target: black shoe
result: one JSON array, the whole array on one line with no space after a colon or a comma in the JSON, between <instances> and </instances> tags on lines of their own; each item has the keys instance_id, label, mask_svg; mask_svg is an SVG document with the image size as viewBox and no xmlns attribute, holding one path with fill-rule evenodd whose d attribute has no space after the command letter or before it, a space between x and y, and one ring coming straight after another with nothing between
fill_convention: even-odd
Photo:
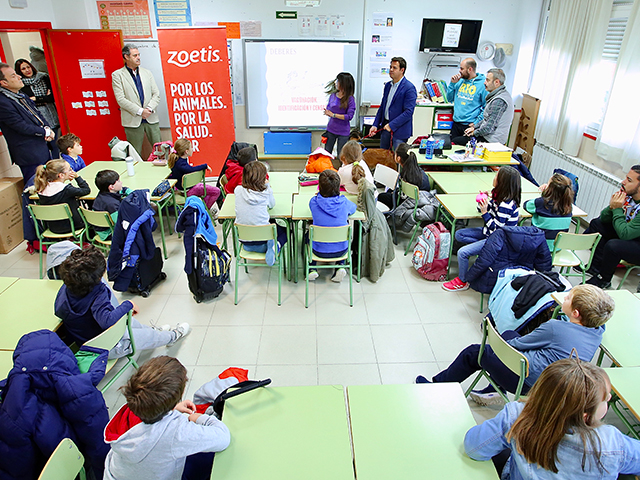
<instances>
[{"instance_id":1,"label":"black shoe","mask_svg":"<svg viewBox=\"0 0 640 480\"><path fill-rule=\"evenodd\" d=\"M415 383L418 384L431 383L433 383L424 377L425 376L420 375L416 377L416 379Z\"/></svg>"},{"instance_id":2,"label":"black shoe","mask_svg":"<svg viewBox=\"0 0 640 480\"><path fill-rule=\"evenodd\" d=\"M612 282L603 280L601 276L600 275L596 275L586 281L586 284L594 285L604 290L609 288L611 287L611 283Z\"/></svg>"},{"instance_id":3,"label":"black shoe","mask_svg":"<svg viewBox=\"0 0 640 480\"><path fill-rule=\"evenodd\" d=\"M597 276L600 272L592 266L587 270L584 272L588 275L592 276ZM572 268L574 272L581 274L582 274L582 270L579 266L575 266Z\"/></svg>"}]
</instances>

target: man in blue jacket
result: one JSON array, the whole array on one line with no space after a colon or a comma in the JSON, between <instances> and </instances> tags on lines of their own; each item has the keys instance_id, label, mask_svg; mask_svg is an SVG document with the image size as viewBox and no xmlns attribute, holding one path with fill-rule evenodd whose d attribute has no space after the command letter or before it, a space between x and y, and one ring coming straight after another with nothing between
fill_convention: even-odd
<instances>
[{"instance_id":1,"label":"man in blue jacket","mask_svg":"<svg viewBox=\"0 0 640 480\"><path fill-rule=\"evenodd\" d=\"M393 150L401 143L406 143L413 133L412 122L417 96L416 87L408 80L404 76L406 68L406 60L401 57L393 57L390 64L389 75L393 81L385 83L383 97L370 133L374 134L381 128L380 148L387 149L391 148L391 138L393 138Z\"/></svg>"},{"instance_id":2,"label":"man in blue jacket","mask_svg":"<svg viewBox=\"0 0 640 480\"><path fill-rule=\"evenodd\" d=\"M54 142L55 134L43 118L33 102L25 95L19 92L24 85L20 77L11 66L5 63L0 63L0 129L6 139L12 162L20 167L25 183L34 175L38 165L44 164L52 158L59 158L59 152Z\"/></svg>"},{"instance_id":3,"label":"man in blue jacket","mask_svg":"<svg viewBox=\"0 0 640 480\"><path fill-rule=\"evenodd\" d=\"M476 73L477 64L473 58L466 58L460 62L459 73L451 77L451 82L447 89L447 99L454 104L454 108L453 123L451 131L451 139L453 143L460 145L466 145L468 138L464 134L465 130L476 122L480 122L486 101L487 92L485 86L485 76L481 74Z\"/></svg>"}]
</instances>

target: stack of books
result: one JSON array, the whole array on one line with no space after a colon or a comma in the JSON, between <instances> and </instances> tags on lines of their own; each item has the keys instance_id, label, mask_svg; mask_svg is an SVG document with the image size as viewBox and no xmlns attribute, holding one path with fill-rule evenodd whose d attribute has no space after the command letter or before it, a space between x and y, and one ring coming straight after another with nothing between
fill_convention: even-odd
<instances>
[{"instance_id":1,"label":"stack of books","mask_svg":"<svg viewBox=\"0 0 640 480\"><path fill-rule=\"evenodd\" d=\"M483 159L489 161L507 161L511 158L512 150L508 147L502 144L498 143L483 143L482 145L484 148Z\"/></svg>"}]
</instances>

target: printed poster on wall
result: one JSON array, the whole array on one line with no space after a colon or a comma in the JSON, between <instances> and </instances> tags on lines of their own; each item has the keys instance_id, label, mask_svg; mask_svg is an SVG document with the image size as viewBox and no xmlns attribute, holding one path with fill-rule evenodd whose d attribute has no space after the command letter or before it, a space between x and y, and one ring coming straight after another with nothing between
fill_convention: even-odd
<instances>
[{"instance_id":1,"label":"printed poster on wall","mask_svg":"<svg viewBox=\"0 0 640 480\"><path fill-rule=\"evenodd\" d=\"M187 27L192 25L190 5L190 0L154 0L154 2L156 13L156 23L158 27Z\"/></svg>"},{"instance_id":2,"label":"printed poster on wall","mask_svg":"<svg viewBox=\"0 0 640 480\"><path fill-rule=\"evenodd\" d=\"M191 162L196 165L206 163L212 168L214 176L219 173L235 138L231 88L229 77L229 62L227 48L226 29L220 27L190 29L167 29L157 30L172 134L172 139L185 138L191 140L194 152Z\"/></svg>"},{"instance_id":3,"label":"printed poster on wall","mask_svg":"<svg viewBox=\"0 0 640 480\"><path fill-rule=\"evenodd\" d=\"M130 0L128 1L97 1L101 29L105 30L110 29L122 30L124 38L132 39L141 38L152 38L150 22L148 0Z\"/></svg>"}]
</instances>

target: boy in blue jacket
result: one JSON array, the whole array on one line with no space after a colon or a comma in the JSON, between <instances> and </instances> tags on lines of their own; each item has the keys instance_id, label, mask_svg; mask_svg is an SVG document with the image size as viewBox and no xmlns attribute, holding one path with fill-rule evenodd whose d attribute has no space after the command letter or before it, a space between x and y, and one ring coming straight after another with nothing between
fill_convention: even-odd
<instances>
[{"instance_id":1,"label":"boy in blue jacket","mask_svg":"<svg viewBox=\"0 0 640 480\"><path fill-rule=\"evenodd\" d=\"M84 161L80 155L83 153L83 148L81 144L81 139L77 136L71 133L62 136L56 141L61 154L61 158L67 161L70 165L73 171L77 172L86 166Z\"/></svg>"},{"instance_id":2,"label":"boy in blue jacket","mask_svg":"<svg viewBox=\"0 0 640 480\"><path fill-rule=\"evenodd\" d=\"M310 200L309 205L312 215L313 224L322 227L336 227L348 225L348 217L356 212L356 205L346 198L340 195L340 177L335 170L325 170L319 176L319 193ZM344 255L348 248L348 241L341 242L314 242L312 249L316 256L324 258L338 258ZM338 268L330 280L339 284L347 274L344 268ZM319 277L317 270L310 270L309 275L309 281L313 281ZM338 263L343 264L344 260Z\"/></svg>"},{"instance_id":3,"label":"boy in blue jacket","mask_svg":"<svg viewBox=\"0 0 640 480\"><path fill-rule=\"evenodd\" d=\"M95 337L116 323L131 310L134 315L138 312L136 305L128 299L119 305L108 285L102 279L106 270L106 262L102 253L92 245L83 250L74 250L60 266L59 272L64 284L60 289L55 300L55 313L63 322L71 338L80 345ZM171 346L179 339L187 335L191 329L188 323L182 323L173 328L166 326L154 328L141 324L132 318L132 332L137 350L152 349L163 345ZM127 331L124 336L109 353L109 358L119 358L132 352Z\"/></svg>"},{"instance_id":4,"label":"boy in blue jacket","mask_svg":"<svg viewBox=\"0 0 640 480\"><path fill-rule=\"evenodd\" d=\"M544 323L527 335L521 336L513 331L506 331L501 335L510 345L524 354L529 364L529 374L525 380L522 393L526 394L546 367L558 360L570 357L572 350L575 349L579 358L590 361L599 347L605 329L604 325L613 315L615 304L613 299L603 290L591 285L578 285L573 288L565 298L562 307L563 316L559 319L552 319ZM481 345L475 344L464 349L447 369L433 377L432 382L462 382L483 367L496 383L503 389L513 393L517 387L519 377L500 361L492 350L490 345L486 345L480 365L477 360ZM481 392L472 392L470 396L477 403L484 405L497 404L501 402L501 396L490 387ZM431 383L423 376L418 376L415 383Z\"/></svg>"}]
</instances>

